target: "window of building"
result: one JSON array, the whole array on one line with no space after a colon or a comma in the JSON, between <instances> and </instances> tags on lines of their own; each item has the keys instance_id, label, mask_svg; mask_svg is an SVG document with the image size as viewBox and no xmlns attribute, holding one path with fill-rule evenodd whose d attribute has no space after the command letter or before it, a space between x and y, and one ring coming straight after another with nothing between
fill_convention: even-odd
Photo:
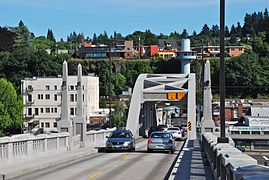
<instances>
[{"instance_id":1,"label":"window of building","mask_svg":"<svg viewBox=\"0 0 269 180\"><path fill-rule=\"evenodd\" d=\"M50 86L48 85L46 85L46 90L50 90Z\"/></svg>"},{"instance_id":2,"label":"window of building","mask_svg":"<svg viewBox=\"0 0 269 180\"><path fill-rule=\"evenodd\" d=\"M252 131L251 134L260 134L260 131Z\"/></svg>"},{"instance_id":3,"label":"window of building","mask_svg":"<svg viewBox=\"0 0 269 180\"><path fill-rule=\"evenodd\" d=\"M75 94L75 102L77 102L77 94Z\"/></svg>"},{"instance_id":4,"label":"window of building","mask_svg":"<svg viewBox=\"0 0 269 180\"><path fill-rule=\"evenodd\" d=\"M70 85L70 90L74 90L74 86L72 85Z\"/></svg>"},{"instance_id":5,"label":"window of building","mask_svg":"<svg viewBox=\"0 0 269 180\"><path fill-rule=\"evenodd\" d=\"M84 101L84 93L83 95L83 103Z\"/></svg>"},{"instance_id":6,"label":"window of building","mask_svg":"<svg viewBox=\"0 0 269 180\"><path fill-rule=\"evenodd\" d=\"M268 135L269 133L269 131L264 131L264 135Z\"/></svg>"},{"instance_id":7,"label":"window of building","mask_svg":"<svg viewBox=\"0 0 269 180\"><path fill-rule=\"evenodd\" d=\"M74 94L70 94L70 102L74 102L75 100Z\"/></svg>"},{"instance_id":8,"label":"window of building","mask_svg":"<svg viewBox=\"0 0 269 180\"><path fill-rule=\"evenodd\" d=\"M32 90L34 88L30 85L29 84L27 88L29 89L27 90Z\"/></svg>"},{"instance_id":9,"label":"window of building","mask_svg":"<svg viewBox=\"0 0 269 180\"><path fill-rule=\"evenodd\" d=\"M53 127L57 127L57 122L54 122L53 125Z\"/></svg>"},{"instance_id":10,"label":"window of building","mask_svg":"<svg viewBox=\"0 0 269 180\"><path fill-rule=\"evenodd\" d=\"M38 94L38 99L43 99L43 94Z\"/></svg>"},{"instance_id":11,"label":"window of building","mask_svg":"<svg viewBox=\"0 0 269 180\"><path fill-rule=\"evenodd\" d=\"M231 131L231 134L239 134L239 131Z\"/></svg>"},{"instance_id":12,"label":"window of building","mask_svg":"<svg viewBox=\"0 0 269 180\"><path fill-rule=\"evenodd\" d=\"M48 122L45 123L46 128L49 128L50 127L50 123Z\"/></svg>"},{"instance_id":13,"label":"window of building","mask_svg":"<svg viewBox=\"0 0 269 180\"><path fill-rule=\"evenodd\" d=\"M44 109L42 108L40 108L40 113L43 113L44 111Z\"/></svg>"},{"instance_id":14,"label":"window of building","mask_svg":"<svg viewBox=\"0 0 269 180\"><path fill-rule=\"evenodd\" d=\"M54 88L54 90L57 90L57 85L55 85Z\"/></svg>"},{"instance_id":15,"label":"window of building","mask_svg":"<svg viewBox=\"0 0 269 180\"><path fill-rule=\"evenodd\" d=\"M70 115L75 115L75 113L74 108L70 108Z\"/></svg>"},{"instance_id":16,"label":"window of building","mask_svg":"<svg viewBox=\"0 0 269 180\"><path fill-rule=\"evenodd\" d=\"M242 131L241 134L250 134L250 131Z\"/></svg>"},{"instance_id":17,"label":"window of building","mask_svg":"<svg viewBox=\"0 0 269 180\"><path fill-rule=\"evenodd\" d=\"M45 127L44 126L44 122L41 122L41 128Z\"/></svg>"},{"instance_id":18,"label":"window of building","mask_svg":"<svg viewBox=\"0 0 269 180\"><path fill-rule=\"evenodd\" d=\"M39 116L37 115L39 115L39 111L38 108L35 108L35 115Z\"/></svg>"},{"instance_id":19,"label":"window of building","mask_svg":"<svg viewBox=\"0 0 269 180\"><path fill-rule=\"evenodd\" d=\"M239 51L242 51L244 49L240 48L239 47Z\"/></svg>"},{"instance_id":20,"label":"window of building","mask_svg":"<svg viewBox=\"0 0 269 180\"><path fill-rule=\"evenodd\" d=\"M30 94L28 94L28 102L32 102L32 95Z\"/></svg>"},{"instance_id":21,"label":"window of building","mask_svg":"<svg viewBox=\"0 0 269 180\"><path fill-rule=\"evenodd\" d=\"M50 94L46 94L46 99L50 99Z\"/></svg>"},{"instance_id":22,"label":"window of building","mask_svg":"<svg viewBox=\"0 0 269 180\"><path fill-rule=\"evenodd\" d=\"M57 101L57 94L54 95L54 100Z\"/></svg>"},{"instance_id":23,"label":"window of building","mask_svg":"<svg viewBox=\"0 0 269 180\"><path fill-rule=\"evenodd\" d=\"M57 113L57 108L54 108L54 112Z\"/></svg>"},{"instance_id":24,"label":"window of building","mask_svg":"<svg viewBox=\"0 0 269 180\"><path fill-rule=\"evenodd\" d=\"M28 108L28 115L32 115L32 108Z\"/></svg>"},{"instance_id":25,"label":"window of building","mask_svg":"<svg viewBox=\"0 0 269 180\"><path fill-rule=\"evenodd\" d=\"M83 91L84 89L84 84L82 87Z\"/></svg>"},{"instance_id":26,"label":"window of building","mask_svg":"<svg viewBox=\"0 0 269 180\"><path fill-rule=\"evenodd\" d=\"M53 113L54 108L51 108L51 113Z\"/></svg>"},{"instance_id":27,"label":"window of building","mask_svg":"<svg viewBox=\"0 0 269 180\"><path fill-rule=\"evenodd\" d=\"M50 108L46 108L46 113L50 113Z\"/></svg>"}]
</instances>

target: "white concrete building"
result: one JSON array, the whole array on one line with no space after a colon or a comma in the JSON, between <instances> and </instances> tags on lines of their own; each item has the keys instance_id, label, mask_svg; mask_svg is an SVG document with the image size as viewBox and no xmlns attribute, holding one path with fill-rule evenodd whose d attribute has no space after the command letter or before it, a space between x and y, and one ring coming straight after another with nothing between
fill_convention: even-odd
<instances>
[{"instance_id":1,"label":"white concrete building","mask_svg":"<svg viewBox=\"0 0 269 180\"><path fill-rule=\"evenodd\" d=\"M24 123L27 130L35 132L40 128L45 131L53 129L57 130L57 122L61 117L61 91L62 79L61 77L43 78L37 77L39 78L28 78L21 81L21 86L23 98L23 105ZM90 116L95 114L99 111L99 77L89 75L82 77L83 103L83 112L84 116L87 120L87 123L89 123ZM70 111L69 109L71 119L76 115L77 97L76 84L77 86L77 76L68 76L68 96L70 107Z\"/></svg>"}]
</instances>

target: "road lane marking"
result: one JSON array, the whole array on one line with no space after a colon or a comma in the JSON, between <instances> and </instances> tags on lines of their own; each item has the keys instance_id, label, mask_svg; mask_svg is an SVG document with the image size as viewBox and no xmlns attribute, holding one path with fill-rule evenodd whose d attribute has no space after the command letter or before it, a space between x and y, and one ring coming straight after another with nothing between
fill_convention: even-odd
<instances>
[{"instance_id":1,"label":"road lane marking","mask_svg":"<svg viewBox=\"0 0 269 180\"><path fill-rule=\"evenodd\" d=\"M89 179L92 179L101 174L103 173L100 171L96 171L92 173L89 177Z\"/></svg>"},{"instance_id":2,"label":"road lane marking","mask_svg":"<svg viewBox=\"0 0 269 180\"><path fill-rule=\"evenodd\" d=\"M126 156L126 157L121 158L126 161L127 160L130 158Z\"/></svg>"},{"instance_id":3,"label":"road lane marking","mask_svg":"<svg viewBox=\"0 0 269 180\"><path fill-rule=\"evenodd\" d=\"M269 159L265 156L263 156L264 159L268 161Z\"/></svg>"}]
</instances>

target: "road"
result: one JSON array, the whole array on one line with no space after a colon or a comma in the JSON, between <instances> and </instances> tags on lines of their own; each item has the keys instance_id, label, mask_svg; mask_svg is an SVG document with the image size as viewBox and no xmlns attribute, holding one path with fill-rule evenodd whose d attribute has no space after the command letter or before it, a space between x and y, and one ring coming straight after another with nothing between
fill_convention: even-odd
<instances>
[{"instance_id":1,"label":"road","mask_svg":"<svg viewBox=\"0 0 269 180\"><path fill-rule=\"evenodd\" d=\"M57 179L66 180L87 180L91 179L102 180L111 180L115 179L119 180L123 179L142 180L154 180L163 179L166 175L174 160L179 152L180 149L183 144L183 141L176 142L176 150L174 154L169 153L165 152L159 152L147 153L146 148L147 139L143 139L136 143L136 152L126 152L98 153L94 156L89 158L85 157L82 161L76 162L69 165L63 165L55 167L48 168L41 171L24 176L19 177L18 179L23 180L35 179L36 180L59 180Z\"/></svg>"}]
</instances>

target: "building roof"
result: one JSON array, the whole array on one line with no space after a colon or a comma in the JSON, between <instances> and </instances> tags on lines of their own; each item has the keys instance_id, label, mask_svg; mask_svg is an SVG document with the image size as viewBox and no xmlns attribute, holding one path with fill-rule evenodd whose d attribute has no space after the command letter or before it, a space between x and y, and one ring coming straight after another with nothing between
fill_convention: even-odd
<instances>
[{"instance_id":1,"label":"building roof","mask_svg":"<svg viewBox=\"0 0 269 180\"><path fill-rule=\"evenodd\" d=\"M161 39L158 40L158 45L159 49L163 49L168 46L169 46L173 49L178 49L178 46L175 40Z\"/></svg>"}]
</instances>

